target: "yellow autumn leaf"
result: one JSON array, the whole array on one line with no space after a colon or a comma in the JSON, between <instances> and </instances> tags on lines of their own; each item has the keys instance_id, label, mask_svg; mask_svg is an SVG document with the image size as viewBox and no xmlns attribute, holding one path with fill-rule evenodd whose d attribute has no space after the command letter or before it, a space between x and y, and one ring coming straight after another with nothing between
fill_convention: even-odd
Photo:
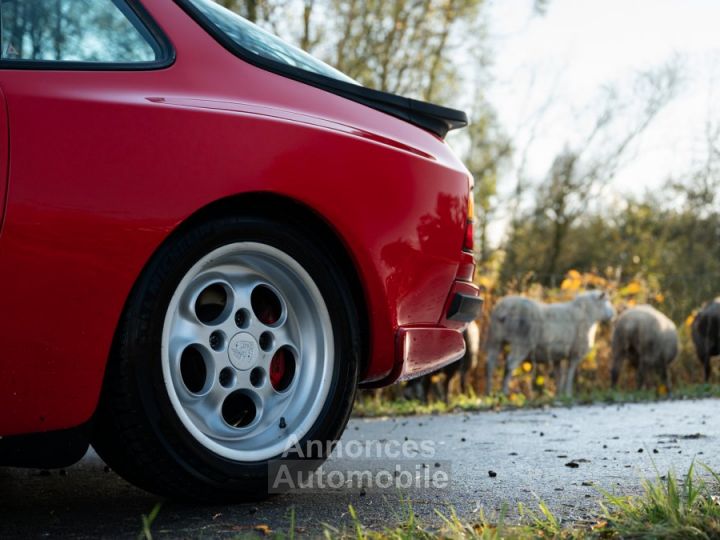
<instances>
[{"instance_id":1,"label":"yellow autumn leaf","mask_svg":"<svg viewBox=\"0 0 720 540\"><path fill-rule=\"evenodd\" d=\"M637 303L636 300L632 299L631 299L627 301L627 306L630 307L634 307L636 304Z\"/></svg>"},{"instance_id":2,"label":"yellow autumn leaf","mask_svg":"<svg viewBox=\"0 0 720 540\"><path fill-rule=\"evenodd\" d=\"M259 524L254 527L254 530L261 533L266 536L270 534L272 532L270 527L266 524Z\"/></svg>"},{"instance_id":3,"label":"yellow autumn leaf","mask_svg":"<svg viewBox=\"0 0 720 540\"><path fill-rule=\"evenodd\" d=\"M582 276L577 270L572 269L568 271L567 276L569 279L576 280L581 280Z\"/></svg>"},{"instance_id":4,"label":"yellow autumn leaf","mask_svg":"<svg viewBox=\"0 0 720 540\"><path fill-rule=\"evenodd\" d=\"M659 293L655 295L655 301L658 303L663 303L665 299L664 295L661 293Z\"/></svg>"},{"instance_id":5,"label":"yellow autumn leaf","mask_svg":"<svg viewBox=\"0 0 720 540\"><path fill-rule=\"evenodd\" d=\"M668 393L668 389L666 385L662 384L658 387L658 394L661 396L666 396Z\"/></svg>"},{"instance_id":6,"label":"yellow autumn leaf","mask_svg":"<svg viewBox=\"0 0 720 540\"><path fill-rule=\"evenodd\" d=\"M581 285L581 281L567 278L561 282L561 290L568 291L575 291L579 289Z\"/></svg>"},{"instance_id":7,"label":"yellow autumn leaf","mask_svg":"<svg viewBox=\"0 0 720 540\"><path fill-rule=\"evenodd\" d=\"M536 381L535 382L537 386L544 386L545 380L545 378L541 375L540 375L536 377Z\"/></svg>"},{"instance_id":8,"label":"yellow autumn leaf","mask_svg":"<svg viewBox=\"0 0 720 540\"><path fill-rule=\"evenodd\" d=\"M523 371L527 373L529 373L532 369L532 363L528 361L524 361L521 367Z\"/></svg>"},{"instance_id":9,"label":"yellow autumn leaf","mask_svg":"<svg viewBox=\"0 0 720 540\"><path fill-rule=\"evenodd\" d=\"M693 313L694 314L690 314L685 321L686 328L687 327L691 327L693 323L695 318L695 314Z\"/></svg>"},{"instance_id":10,"label":"yellow autumn leaf","mask_svg":"<svg viewBox=\"0 0 720 540\"><path fill-rule=\"evenodd\" d=\"M642 291L642 284L636 281L629 282L625 287L621 289L620 294L624 296L636 295Z\"/></svg>"}]
</instances>

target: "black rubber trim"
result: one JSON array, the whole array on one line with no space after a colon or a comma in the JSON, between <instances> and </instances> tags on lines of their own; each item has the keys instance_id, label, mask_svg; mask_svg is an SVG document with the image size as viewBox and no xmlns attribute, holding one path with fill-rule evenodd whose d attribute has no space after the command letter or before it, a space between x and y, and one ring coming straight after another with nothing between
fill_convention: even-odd
<instances>
[{"instance_id":1,"label":"black rubber trim","mask_svg":"<svg viewBox=\"0 0 720 540\"><path fill-rule=\"evenodd\" d=\"M254 53L240 46L216 27L190 0L174 0L182 9L219 43L226 49L248 63L269 71L327 91L362 104L406 121L444 138L449 131L467 126L468 118L465 112L361 86L311 72L270 59Z\"/></svg>"},{"instance_id":2,"label":"black rubber trim","mask_svg":"<svg viewBox=\"0 0 720 540\"><path fill-rule=\"evenodd\" d=\"M448 310L447 319L449 320L463 322L471 322L480 316L484 302L482 298L458 293L456 293L452 300Z\"/></svg>"},{"instance_id":3,"label":"black rubber trim","mask_svg":"<svg viewBox=\"0 0 720 540\"><path fill-rule=\"evenodd\" d=\"M89 446L90 435L89 424L84 424L77 427L68 429L23 435L10 436L0 438L0 466L39 468L60 468L69 466L79 461L85 454Z\"/></svg>"},{"instance_id":4,"label":"black rubber trim","mask_svg":"<svg viewBox=\"0 0 720 540\"><path fill-rule=\"evenodd\" d=\"M121 12L126 15L129 21L151 45L156 55L156 60L149 62L88 62L33 60L10 60L0 58L0 70L40 70L63 71L143 71L163 69L172 65L175 61L176 54L171 42L146 10L139 0L112 0Z\"/></svg>"}]
</instances>

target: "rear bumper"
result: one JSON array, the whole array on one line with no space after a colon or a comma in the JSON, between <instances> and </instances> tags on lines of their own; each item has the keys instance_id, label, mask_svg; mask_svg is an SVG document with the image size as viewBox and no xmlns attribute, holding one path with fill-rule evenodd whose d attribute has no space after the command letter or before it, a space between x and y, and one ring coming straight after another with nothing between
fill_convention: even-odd
<instances>
[{"instance_id":1,"label":"rear bumper","mask_svg":"<svg viewBox=\"0 0 720 540\"><path fill-rule=\"evenodd\" d=\"M400 328L397 335L397 355L402 366L396 380L406 380L418 377L436 370L461 358L465 351L465 343L461 331L443 328Z\"/></svg>"},{"instance_id":2,"label":"rear bumper","mask_svg":"<svg viewBox=\"0 0 720 540\"><path fill-rule=\"evenodd\" d=\"M441 320L434 326L400 326L396 333L395 356L395 366L391 374L382 380L362 384L364 388L380 387L388 385L400 380L412 379L437 370L461 358L465 352L465 344L463 332L469 322L478 318L481 314L483 303L478 287L472 283L462 280L456 280L445 304Z\"/></svg>"},{"instance_id":3,"label":"rear bumper","mask_svg":"<svg viewBox=\"0 0 720 540\"><path fill-rule=\"evenodd\" d=\"M402 366L397 378L401 380L411 379L437 370L461 358L465 352L465 343L462 332L469 322L478 318L482 312L483 300L479 295L479 289L472 283L457 281L450 294L444 310L444 315L439 327L402 327L398 329L396 345L396 365Z\"/></svg>"}]
</instances>

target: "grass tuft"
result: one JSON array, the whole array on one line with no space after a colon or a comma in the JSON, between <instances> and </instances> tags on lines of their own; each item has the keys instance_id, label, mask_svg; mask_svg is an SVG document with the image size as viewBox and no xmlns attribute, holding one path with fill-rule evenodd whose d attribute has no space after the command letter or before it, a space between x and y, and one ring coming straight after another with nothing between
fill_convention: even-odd
<instances>
[{"instance_id":1,"label":"grass tuft","mask_svg":"<svg viewBox=\"0 0 720 540\"><path fill-rule=\"evenodd\" d=\"M152 540L152 526L157 517L159 513L161 508L161 504L157 503L153 508L148 515L141 515L142 527L141 531L138 536L138 540Z\"/></svg>"},{"instance_id":2,"label":"grass tuft","mask_svg":"<svg viewBox=\"0 0 720 540\"><path fill-rule=\"evenodd\" d=\"M672 472L653 481L647 481L643 483L644 492L642 496L616 497L605 494L611 508L605 512L608 527L624 538L660 538L673 539L696 538L720 538L720 505L717 498L720 493L720 476L707 467L703 466L710 478L696 475L694 463L681 482Z\"/></svg>"}]
</instances>

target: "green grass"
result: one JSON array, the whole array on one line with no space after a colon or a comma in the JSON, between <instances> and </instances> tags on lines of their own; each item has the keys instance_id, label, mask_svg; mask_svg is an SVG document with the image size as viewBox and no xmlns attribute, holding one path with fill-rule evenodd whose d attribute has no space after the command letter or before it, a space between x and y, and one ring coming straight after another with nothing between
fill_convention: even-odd
<instances>
[{"instance_id":1,"label":"green grass","mask_svg":"<svg viewBox=\"0 0 720 540\"><path fill-rule=\"evenodd\" d=\"M138 540L152 540L153 538L151 530L154 522L159 514L161 508L161 504L157 503L153 508L148 515L141 515L142 525L142 529L138 536Z\"/></svg>"},{"instance_id":2,"label":"green grass","mask_svg":"<svg viewBox=\"0 0 720 540\"><path fill-rule=\"evenodd\" d=\"M634 403L676 399L720 398L720 385L696 384L674 389L672 396L662 396L653 390L628 391L620 390L599 390L580 392L571 398L546 394L529 399L523 394L514 394L509 397L502 395L483 396L467 395L456 395L451 397L449 405L442 401L436 401L429 403L422 403L416 400L399 399L393 400L378 399L370 393L362 393L356 401L353 414L357 417L406 416L421 414L438 414L450 412L499 410L506 409L547 407L552 405L559 406L584 405L596 403Z\"/></svg>"},{"instance_id":3,"label":"green grass","mask_svg":"<svg viewBox=\"0 0 720 540\"><path fill-rule=\"evenodd\" d=\"M720 474L701 464L699 475L694 464L680 480L672 473L643 482L643 493L633 496L620 496L601 491L602 501L596 513L598 517L594 522L580 523L564 523L541 501L533 511L522 505L518 507L519 518L512 523L506 523L503 511L495 522L486 519L483 513L474 521L464 521L452 510L444 512L436 510L437 518L434 524L425 523L415 513L409 501L402 501L393 525L383 529L372 529L364 525L353 507L349 507L350 522L340 526L323 524L322 536L328 540L409 540L464 539L492 540L511 539L523 540L538 539L579 540L627 539L720 539ZM251 538L266 537L292 540L302 535L296 525L295 510L290 508L287 530L273 531L265 526L239 538ZM152 538L151 528L159 510L157 505L149 516L143 516L143 527L139 538Z\"/></svg>"},{"instance_id":4,"label":"green grass","mask_svg":"<svg viewBox=\"0 0 720 540\"><path fill-rule=\"evenodd\" d=\"M720 475L704 466L705 476L698 475L693 465L680 482L673 473L643 483L643 494L636 496L618 496L608 493L602 493L604 501L598 510L599 517L594 523L565 525L541 501L535 511L521 505L519 509L520 521L512 524L506 523L502 514L497 522L491 523L482 516L475 522L462 521L452 509L448 514L436 511L441 525L432 527L425 524L415 515L409 502L405 502L405 515L398 525L380 530L373 530L363 526L353 508L350 508L351 524L341 529L326 525L324 531L325 538L367 540L391 540L480 539L484 540L515 539L625 539L637 538L678 539L720 539Z\"/></svg>"},{"instance_id":5,"label":"green grass","mask_svg":"<svg viewBox=\"0 0 720 540\"><path fill-rule=\"evenodd\" d=\"M704 466L705 471L710 475L710 481L695 474L692 464L682 483L670 472L665 479L644 482L644 494L640 497L617 497L605 493L606 499L613 510L606 513L607 529L617 531L622 538L664 538L668 539L705 538L720 538L720 475Z\"/></svg>"}]
</instances>

